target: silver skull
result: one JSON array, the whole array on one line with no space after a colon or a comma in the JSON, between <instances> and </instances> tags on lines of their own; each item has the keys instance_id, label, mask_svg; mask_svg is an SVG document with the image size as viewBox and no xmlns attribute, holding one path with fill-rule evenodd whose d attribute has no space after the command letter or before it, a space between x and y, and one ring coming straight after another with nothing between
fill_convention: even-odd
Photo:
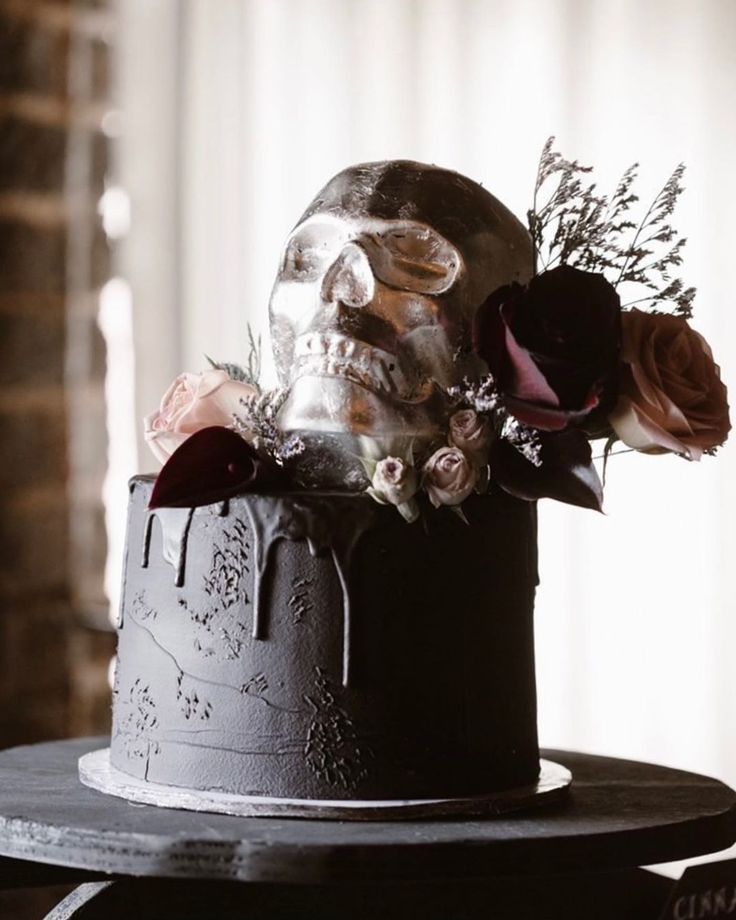
<instances>
[{"instance_id":1,"label":"silver skull","mask_svg":"<svg viewBox=\"0 0 736 920\"><path fill-rule=\"evenodd\" d=\"M471 320L476 309L494 289L513 280L526 281L532 273L532 248L528 232L507 208L478 184L454 172L417 162L398 160L357 165L340 172L321 190L288 237L270 301L271 334L277 373L288 394L278 420L285 431L298 432L310 447L310 456L322 455L311 477L313 484L356 486L363 475L357 457L369 439L385 455L410 442L419 447L433 441L446 423L444 389L480 372L469 346Z\"/></svg>"}]
</instances>

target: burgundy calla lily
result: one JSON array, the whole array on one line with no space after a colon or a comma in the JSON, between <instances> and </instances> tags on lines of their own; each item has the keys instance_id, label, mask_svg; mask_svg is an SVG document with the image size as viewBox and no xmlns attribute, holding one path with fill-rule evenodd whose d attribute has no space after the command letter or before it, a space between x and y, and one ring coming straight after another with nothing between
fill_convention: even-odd
<instances>
[{"instance_id":1,"label":"burgundy calla lily","mask_svg":"<svg viewBox=\"0 0 736 920\"><path fill-rule=\"evenodd\" d=\"M516 497L530 501L545 498L550 498L570 504L598 511L602 510L603 488L592 458L590 443L582 431L574 429L541 434L541 466L535 466L505 440L497 439L492 446L490 460L494 479L503 489Z\"/></svg>"},{"instance_id":2,"label":"burgundy calla lily","mask_svg":"<svg viewBox=\"0 0 736 920\"><path fill-rule=\"evenodd\" d=\"M263 458L240 436L230 429L214 425L193 434L177 448L162 468L156 480L149 505L151 509L159 507L196 507L214 503L242 493L282 488L286 487L286 478L281 468Z\"/></svg>"}]
</instances>

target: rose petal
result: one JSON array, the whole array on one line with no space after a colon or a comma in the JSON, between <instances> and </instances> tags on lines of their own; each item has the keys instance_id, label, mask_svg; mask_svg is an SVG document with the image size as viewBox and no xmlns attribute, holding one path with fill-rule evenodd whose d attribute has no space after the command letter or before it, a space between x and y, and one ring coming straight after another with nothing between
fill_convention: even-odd
<instances>
[{"instance_id":1,"label":"rose petal","mask_svg":"<svg viewBox=\"0 0 736 920\"><path fill-rule=\"evenodd\" d=\"M691 448L651 418L627 396L622 396L610 418L611 425L621 441L628 446L641 452L654 454L668 452L683 454L691 459L700 459L702 452L696 448Z\"/></svg>"},{"instance_id":2,"label":"rose petal","mask_svg":"<svg viewBox=\"0 0 736 920\"><path fill-rule=\"evenodd\" d=\"M560 406L559 399L534 361L529 352L518 344L507 322L502 308L501 313L505 329L505 342L512 375L512 381L511 390L516 398L527 401L545 403L554 407Z\"/></svg>"},{"instance_id":3,"label":"rose petal","mask_svg":"<svg viewBox=\"0 0 736 920\"><path fill-rule=\"evenodd\" d=\"M214 368L200 375L197 375L195 394L197 399L202 399L209 396L231 379L226 371Z\"/></svg>"},{"instance_id":4,"label":"rose petal","mask_svg":"<svg viewBox=\"0 0 736 920\"><path fill-rule=\"evenodd\" d=\"M232 423L232 417L241 407L240 399L253 394L255 390L247 384L231 380L224 372L207 372L202 378L209 378L210 374L224 374L225 380L215 384L208 380L200 380L201 391L180 415L176 426L177 430L192 433L206 427L220 426L225 427Z\"/></svg>"},{"instance_id":5,"label":"rose petal","mask_svg":"<svg viewBox=\"0 0 736 920\"><path fill-rule=\"evenodd\" d=\"M189 436L188 434L167 431L145 430L144 437L148 445L156 458L161 464L165 464L171 456Z\"/></svg>"},{"instance_id":6,"label":"rose petal","mask_svg":"<svg viewBox=\"0 0 736 920\"><path fill-rule=\"evenodd\" d=\"M507 396L504 401L508 411L524 424L543 431L560 431L585 419L593 408L597 405L597 397L593 397L580 411L569 411L542 406Z\"/></svg>"}]
</instances>

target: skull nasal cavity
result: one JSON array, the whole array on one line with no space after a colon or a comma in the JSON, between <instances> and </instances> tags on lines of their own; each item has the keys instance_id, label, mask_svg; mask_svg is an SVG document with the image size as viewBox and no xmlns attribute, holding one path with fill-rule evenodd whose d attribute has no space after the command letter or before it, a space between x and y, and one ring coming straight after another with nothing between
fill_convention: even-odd
<instances>
[{"instance_id":1,"label":"skull nasal cavity","mask_svg":"<svg viewBox=\"0 0 736 920\"><path fill-rule=\"evenodd\" d=\"M339 302L351 307L360 308L371 302L374 292L374 279L370 264L365 252L359 245L351 243L344 248L335 262L331 265L324 278L322 286L322 297L325 302L332 303Z\"/></svg>"}]
</instances>

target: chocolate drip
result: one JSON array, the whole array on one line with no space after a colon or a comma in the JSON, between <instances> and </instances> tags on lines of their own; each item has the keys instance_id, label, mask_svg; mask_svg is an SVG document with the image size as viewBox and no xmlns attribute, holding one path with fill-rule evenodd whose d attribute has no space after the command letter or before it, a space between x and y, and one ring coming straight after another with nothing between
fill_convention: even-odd
<instances>
[{"instance_id":1,"label":"chocolate drip","mask_svg":"<svg viewBox=\"0 0 736 920\"><path fill-rule=\"evenodd\" d=\"M142 567L147 568L149 564L150 549L153 521L154 517L158 518L162 532L162 551L164 559L173 566L175 574L175 585L180 588L184 583L187 543L191 522L195 508L158 508L149 512L145 524L143 546Z\"/></svg>"},{"instance_id":2,"label":"chocolate drip","mask_svg":"<svg viewBox=\"0 0 736 920\"><path fill-rule=\"evenodd\" d=\"M352 555L362 534L369 528L374 518L375 509L368 499L356 498L347 514L344 506L340 509L342 514L336 513L335 504L321 498L279 498L248 495L244 500L254 537L255 563L253 597L253 638L265 640L267 629L264 620L267 607L265 602L266 578L274 546L281 539L306 540L310 555L317 557L329 551L341 589L343 601L343 653L342 684L348 686L351 678L352 650L351 636L352 614L350 587L350 571Z\"/></svg>"},{"instance_id":3,"label":"chocolate drip","mask_svg":"<svg viewBox=\"0 0 736 920\"><path fill-rule=\"evenodd\" d=\"M336 573L340 582L343 599L343 648L342 683L344 687L350 686L350 682L352 667L351 618L352 614L348 579L350 558L353 547L351 545L344 561L333 546L331 553Z\"/></svg>"},{"instance_id":4,"label":"chocolate drip","mask_svg":"<svg viewBox=\"0 0 736 920\"><path fill-rule=\"evenodd\" d=\"M343 637L342 683L346 687L350 684L352 665L352 610L350 586L350 572L353 553L361 536L373 522L376 509L367 498L356 497L347 510L343 504L339 514L329 497L287 496L282 497L249 495L242 498L253 534L255 563L253 591L253 614L252 635L255 640L266 640L268 631L267 612L268 573L275 545L281 539L306 542L310 553L314 557L330 553L342 595ZM158 518L162 529L162 552L165 560L174 567L176 587L184 585L187 541L195 508L159 508L148 512L144 527L142 567L148 568L154 516ZM230 510L228 501L211 506L210 512L225 517Z\"/></svg>"}]
</instances>

